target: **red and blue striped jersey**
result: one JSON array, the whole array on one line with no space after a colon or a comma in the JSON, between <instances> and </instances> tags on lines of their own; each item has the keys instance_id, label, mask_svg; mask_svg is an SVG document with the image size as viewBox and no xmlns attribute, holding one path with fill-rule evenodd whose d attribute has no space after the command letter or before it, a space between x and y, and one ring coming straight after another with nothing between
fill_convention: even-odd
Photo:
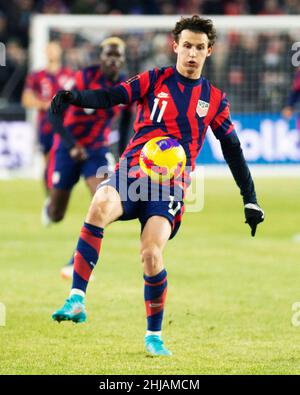
<instances>
[{"instance_id":1,"label":"red and blue striped jersey","mask_svg":"<svg viewBox=\"0 0 300 395\"><path fill-rule=\"evenodd\" d=\"M300 70L299 68L296 72L292 85L287 104L292 107L299 101L300 101Z\"/></svg>"},{"instance_id":2,"label":"red and blue striped jersey","mask_svg":"<svg viewBox=\"0 0 300 395\"><path fill-rule=\"evenodd\" d=\"M25 83L25 89L28 89L34 92L39 99L49 103L58 90L69 90L73 88L74 84L74 71L69 68L63 67L58 72L54 74L50 73L46 70L42 70L34 72L28 74ZM38 113L38 130L40 134L48 134L52 132L52 126L47 118L47 111L40 110Z\"/></svg>"},{"instance_id":3,"label":"red and blue striped jersey","mask_svg":"<svg viewBox=\"0 0 300 395\"><path fill-rule=\"evenodd\" d=\"M109 136L114 118L119 114L122 108L121 106L117 106L107 109L97 109L81 108L71 105L67 111L64 120L64 126L74 137L81 145L94 149L109 145ZM109 89L119 84L126 79L122 74L116 82L111 82L103 73L98 66L92 66L76 72L75 88L79 90L92 89Z\"/></svg>"},{"instance_id":4,"label":"red and blue striped jersey","mask_svg":"<svg viewBox=\"0 0 300 395\"><path fill-rule=\"evenodd\" d=\"M183 77L173 66L144 72L121 84L118 88L118 93L124 97L124 103L130 103L134 101L138 101L137 113L134 125L134 134L120 160L127 159L129 167L138 165L140 152L145 143L154 137L163 136L168 136L178 140L185 150L187 158L187 166L194 170L196 158L200 151L209 125L216 137L220 140L234 131L234 127L230 118L229 103L224 93L215 87L204 77L194 80Z\"/></svg>"}]
</instances>

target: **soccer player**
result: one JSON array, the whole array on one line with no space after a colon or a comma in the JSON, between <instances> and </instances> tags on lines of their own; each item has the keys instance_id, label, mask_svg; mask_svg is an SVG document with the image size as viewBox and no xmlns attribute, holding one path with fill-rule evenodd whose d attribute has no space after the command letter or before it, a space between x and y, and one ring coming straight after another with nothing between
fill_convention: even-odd
<instances>
[{"instance_id":1,"label":"soccer player","mask_svg":"<svg viewBox=\"0 0 300 395\"><path fill-rule=\"evenodd\" d=\"M45 215L52 222L60 222L64 217L72 189L82 174L92 195L95 193L96 187L102 179L95 176L99 167L108 166L109 150L109 135L111 131L111 125L116 115L120 114L122 107L118 105L111 109L104 109L80 108L70 105L64 117L64 133L59 136L59 129L54 139L54 143L51 151L48 170L48 183L50 190L50 199L47 203ZM125 42L117 37L111 37L104 40L100 46L100 64L88 67L77 72L75 78L75 89L79 90L90 89L110 89L125 79L120 72L123 66L125 57ZM130 110L126 107L122 120L120 133L127 132Z\"/></svg>"},{"instance_id":2,"label":"soccer player","mask_svg":"<svg viewBox=\"0 0 300 395\"><path fill-rule=\"evenodd\" d=\"M300 100L300 69L298 69L295 74L290 93L287 101L287 105L282 109L282 114L285 118L290 119L294 113L294 109L296 105ZM300 139L300 116L298 116L297 123L297 128L299 132L299 141Z\"/></svg>"},{"instance_id":3,"label":"soccer player","mask_svg":"<svg viewBox=\"0 0 300 395\"><path fill-rule=\"evenodd\" d=\"M72 190L82 174L92 195L94 195L97 186L105 176L111 162L112 155L109 151L109 136L114 118L120 114L120 135L127 136L130 124L131 110L127 107L116 106L110 109L100 109L80 108L71 105L66 112L64 119L64 133L60 136L58 127L50 155L48 170L48 186L50 191L49 196L45 203L43 216L45 225L54 222L59 222L64 218ZM124 75L120 73L125 61L125 42L117 37L109 37L102 42L100 48L100 65L91 66L77 72L76 75L75 88L79 90L90 89L109 89L125 80ZM62 277L67 278L72 277L73 265L73 256L68 264L64 266L61 272Z\"/></svg>"},{"instance_id":4,"label":"soccer player","mask_svg":"<svg viewBox=\"0 0 300 395\"><path fill-rule=\"evenodd\" d=\"M146 187L149 179L139 171L139 155L145 143L156 136L168 136L178 141L184 148L187 158L187 166L193 170L209 124L220 142L227 162L240 189L244 202L246 221L251 226L251 235L255 235L257 224L264 220L263 210L258 206L253 181L243 155L240 143L230 118L228 101L223 93L201 75L205 59L211 55L216 33L211 20L195 16L188 18L183 18L177 22L173 32L174 38L173 49L177 56L176 66L165 67L144 72L112 89L106 90L64 91L57 94L52 103L50 112L54 119L68 103L89 108L109 108L117 104L138 101L138 110L134 126L134 134L115 169L115 173L101 184L93 198L80 234L75 256L73 282L71 292L63 307L55 312L52 317L57 321L70 320L74 322L82 322L86 320L85 303L86 290L91 273L98 259L105 227L113 221L138 218L141 223L141 257L144 273L144 292L147 320L147 331L145 337L146 351L153 355L172 355L164 344L161 335L164 308L167 290L167 274L163 261L163 250L168 240L174 237L180 225L184 204L174 182L170 187L172 192L164 196L164 185L160 185L159 198L155 201L144 199L136 199L131 196L131 186L140 178L146 181L142 184Z\"/></svg>"},{"instance_id":5,"label":"soccer player","mask_svg":"<svg viewBox=\"0 0 300 395\"><path fill-rule=\"evenodd\" d=\"M61 89L72 89L74 82L74 72L69 68L62 66L62 50L58 41L50 41L46 49L47 63L45 69L28 74L21 100L24 107L28 109L34 109L38 110L38 123L37 127L39 144L41 148L44 158L45 169L47 168L49 153L53 143L53 133L52 126L47 117L47 111L49 108L51 100L57 91ZM46 190L48 190L47 182L45 173L44 181Z\"/></svg>"}]
</instances>

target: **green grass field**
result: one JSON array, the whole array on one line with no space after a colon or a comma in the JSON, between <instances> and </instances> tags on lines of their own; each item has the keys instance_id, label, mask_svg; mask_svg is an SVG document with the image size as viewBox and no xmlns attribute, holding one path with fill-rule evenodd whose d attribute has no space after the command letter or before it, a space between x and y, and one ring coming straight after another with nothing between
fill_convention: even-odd
<instances>
[{"instance_id":1,"label":"green grass field","mask_svg":"<svg viewBox=\"0 0 300 395\"><path fill-rule=\"evenodd\" d=\"M300 328L291 324L292 304L300 300L300 243L293 241L293 235L300 232L300 179L257 179L256 186L260 202L266 212L267 220L258 228L257 237L251 239L249 226L244 224L242 204L238 191L231 179L212 179L205 182L205 207L201 213L185 214L179 234L166 248L165 260L168 271L169 287L164 324L164 339L174 355L170 358L152 358L145 355L143 341L145 322L142 271L139 261L139 227L136 221L115 223L107 229L101 257L96 270L96 280L90 284L87 300L88 320L86 324L56 323L51 321L51 313L62 304L69 291L70 284L59 278L60 266L67 261L74 247L89 201L89 196L83 184L76 188L67 216L61 224L45 229L40 225L40 211L43 195L40 183L35 181L0 181L1 218L0 241L0 301L7 306L6 326L0 327L0 374L300 374Z\"/></svg>"}]
</instances>

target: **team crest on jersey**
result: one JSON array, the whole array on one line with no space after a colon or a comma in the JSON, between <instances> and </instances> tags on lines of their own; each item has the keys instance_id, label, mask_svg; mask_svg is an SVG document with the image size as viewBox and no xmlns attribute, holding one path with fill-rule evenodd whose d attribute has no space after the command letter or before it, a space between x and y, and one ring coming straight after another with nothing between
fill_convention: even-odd
<instances>
[{"instance_id":1,"label":"team crest on jersey","mask_svg":"<svg viewBox=\"0 0 300 395\"><path fill-rule=\"evenodd\" d=\"M52 175L52 182L54 185L59 183L60 179L60 172L56 171L54 171Z\"/></svg>"},{"instance_id":2,"label":"team crest on jersey","mask_svg":"<svg viewBox=\"0 0 300 395\"><path fill-rule=\"evenodd\" d=\"M58 80L59 86L60 86L65 90L71 90L73 87L75 83L75 82L74 78L68 76L62 75Z\"/></svg>"},{"instance_id":3,"label":"team crest on jersey","mask_svg":"<svg viewBox=\"0 0 300 395\"><path fill-rule=\"evenodd\" d=\"M196 111L199 117L203 117L207 115L209 107L209 103L202 100L198 100L198 102L197 106Z\"/></svg>"}]
</instances>

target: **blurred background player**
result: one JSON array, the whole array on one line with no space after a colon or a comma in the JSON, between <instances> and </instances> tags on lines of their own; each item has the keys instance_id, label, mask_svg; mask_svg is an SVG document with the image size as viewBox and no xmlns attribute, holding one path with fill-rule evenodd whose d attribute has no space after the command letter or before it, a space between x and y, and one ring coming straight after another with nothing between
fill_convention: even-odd
<instances>
[{"instance_id":1,"label":"blurred background player","mask_svg":"<svg viewBox=\"0 0 300 395\"><path fill-rule=\"evenodd\" d=\"M299 103L300 99L300 67L296 72L293 80L292 85L289 96L287 101L287 105L283 108L282 113L282 114L285 118L290 119L295 111L296 104ZM300 143L300 116L298 116L297 119L297 127L299 134L299 145Z\"/></svg>"},{"instance_id":2,"label":"blurred background player","mask_svg":"<svg viewBox=\"0 0 300 395\"><path fill-rule=\"evenodd\" d=\"M289 120L293 115L295 111L296 115L297 113L296 125L297 123L298 137L298 146L300 149L300 113L296 111L296 106L300 101L300 68L296 71L295 75L287 102L287 104L282 110L282 115ZM293 236L295 241L300 242L300 234L297 234Z\"/></svg>"},{"instance_id":3,"label":"blurred background player","mask_svg":"<svg viewBox=\"0 0 300 395\"><path fill-rule=\"evenodd\" d=\"M50 155L47 178L48 179L49 197L46 201L43 211L43 224L47 225L52 222L59 222L64 218L73 187L79 180L82 175L91 194L94 195L97 185L104 179L107 172L112 165L112 155L109 151L109 137L114 117L120 114L120 124L119 129L122 145L126 141L130 124L131 112L129 107L116 106L110 109L88 109L71 106L65 113L64 124L64 130L62 134L55 134L54 142ZM100 64L85 68L76 73L75 87L79 90L90 89L109 89L125 80L125 76L120 73L125 61L125 42L117 37L111 37L104 40L100 47ZM64 278L71 277L73 268L73 256L69 263L63 268L61 273Z\"/></svg>"},{"instance_id":4,"label":"blurred background player","mask_svg":"<svg viewBox=\"0 0 300 395\"><path fill-rule=\"evenodd\" d=\"M49 157L49 153L52 146L54 133L53 132L52 126L47 118L47 113L51 100L58 90L63 89L71 89L74 84L74 73L70 68L62 66L62 50L60 44L56 41L51 41L47 46L46 52L47 62L45 69L28 74L21 100L22 104L25 108L38 110L37 128L39 144L43 154L45 167L44 180L46 191L48 190L46 175L46 171Z\"/></svg>"}]
</instances>

